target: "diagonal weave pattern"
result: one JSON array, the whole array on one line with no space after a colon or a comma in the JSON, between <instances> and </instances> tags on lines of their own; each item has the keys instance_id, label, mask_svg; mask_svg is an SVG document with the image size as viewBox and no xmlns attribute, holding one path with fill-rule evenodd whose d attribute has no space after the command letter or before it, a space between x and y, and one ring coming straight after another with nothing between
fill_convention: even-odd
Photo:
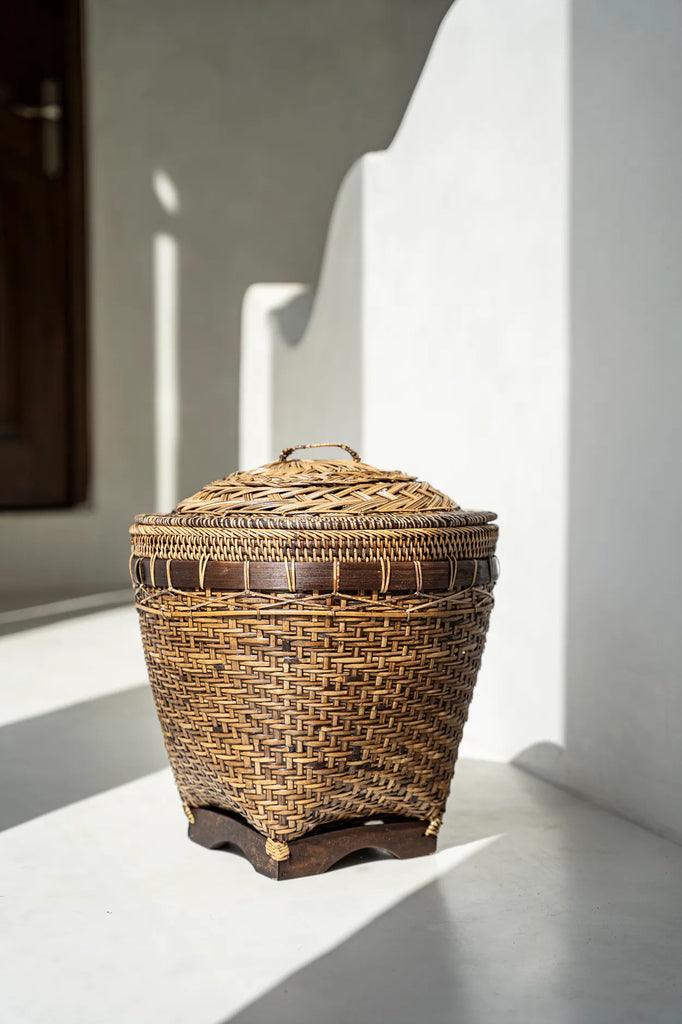
<instances>
[{"instance_id":1,"label":"diagonal weave pattern","mask_svg":"<svg viewBox=\"0 0 682 1024\"><path fill-rule=\"evenodd\" d=\"M352 516L395 513L408 514L458 510L456 503L429 484L401 472L380 470L362 462L355 456L354 460L280 460L249 472L238 472L208 484L195 494L179 503L175 512L185 515L226 516L237 513L243 516L275 514L282 516L308 514L318 515L341 514Z\"/></svg>"},{"instance_id":2,"label":"diagonal weave pattern","mask_svg":"<svg viewBox=\"0 0 682 1024\"><path fill-rule=\"evenodd\" d=\"M210 483L165 515L138 515L131 529L132 551L129 566L136 595L149 674L169 756L185 808L213 807L236 813L266 837L270 858L288 858L288 842L325 825L394 814L426 823L426 835L437 834L482 654L492 601L497 533L494 513L463 509L433 486L403 472L376 469L343 443L350 460L290 458L297 448L284 448L278 461Z\"/></svg>"},{"instance_id":3,"label":"diagonal weave pattern","mask_svg":"<svg viewBox=\"0 0 682 1024\"><path fill-rule=\"evenodd\" d=\"M139 587L137 600L149 674L171 764L183 800L189 807L215 806L236 812L275 843L294 839L326 823L390 814L435 821L442 815L481 658L492 601L490 584L456 593L367 596L320 594L276 596L256 593L177 592Z\"/></svg>"}]
</instances>

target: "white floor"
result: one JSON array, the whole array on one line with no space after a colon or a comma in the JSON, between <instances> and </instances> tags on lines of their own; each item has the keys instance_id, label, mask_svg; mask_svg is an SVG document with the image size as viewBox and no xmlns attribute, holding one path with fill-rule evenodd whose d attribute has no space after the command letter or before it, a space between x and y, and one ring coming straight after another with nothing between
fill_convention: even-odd
<instances>
[{"instance_id":1,"label":"white floor","mask_svg":"<svg viewBox=\"0 0 682 1024\"><path fill-rule=\"evenodd\" d=\"M89 616L97 649L120 666L122 693L88 692L72 679L68 707L61 698L24 672L18 643L31 644L47 658L51 640L64 650L75 638L93 654L79 619L0 639L2 667L14 664L8 687L16 717L0 728L0 766L14 793L3 783L0 825L5 804L11 809L0 838L0 1021L4 1024L170 1024L236 1022L240 1024L489 1024L496 1021L551 1024L679 1024L682 1020L682 849L508 766L466 761L460 763L437 856L409 862L374 860L343 867L318 878L276 884L255 874L247 862L231 854L205 851L185 839L185 823L167 769L153 770L163 763L150 702L143 688L132 614L119 610ZM47 798L36 801L36 762ZM133 764L139 776L122 784L124 767Z\"/></svg>"}]
</instances>

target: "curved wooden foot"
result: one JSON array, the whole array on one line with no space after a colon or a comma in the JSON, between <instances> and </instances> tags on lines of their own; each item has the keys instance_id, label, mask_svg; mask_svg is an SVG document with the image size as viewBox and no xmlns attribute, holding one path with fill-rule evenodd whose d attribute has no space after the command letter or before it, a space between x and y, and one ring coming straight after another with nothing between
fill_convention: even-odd
<instances>
[{"instance_id":1,"label":"curved wooden foot","mask_svg":"<svg viewBox=\"0 0 682 1024\"><path fill-rule=\"evenodd\" d=\"M208 849L237 846L258 872L277 881L322 873L350 854L367 849L383 851L399 859L406 859L435 853L437 837L424 834L429 822L392 819L336 826L318 830L305 837L289 842L289 857L285 860L275 860L266 852L266 838L242 820L228 812L212 808L193 809L194 821L189 827L189 838Z\"/></svg>"}]
</instances>

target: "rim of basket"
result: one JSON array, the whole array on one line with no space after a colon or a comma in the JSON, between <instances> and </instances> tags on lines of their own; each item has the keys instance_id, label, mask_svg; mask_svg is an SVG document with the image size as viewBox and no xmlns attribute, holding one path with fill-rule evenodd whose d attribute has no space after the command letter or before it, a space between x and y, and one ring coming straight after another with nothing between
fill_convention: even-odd
<instances>
[{"instance_id":1,"label":"rim of basket","mask_svg":"<svg viewBox=\"0 0 682 1024\"><path fill-rule=\"evenodd\" d=\"M152 526L170 528L200 528L271 530L364 531L445 528L459 528L488 525L498 517L495 512L459 509L447 512L359 515L324 513L309 514L295 513L290 515L238 514L223 516L213 516L197 513L139 514L134 517L134 526Z\"/></svg>"}]
</instances>

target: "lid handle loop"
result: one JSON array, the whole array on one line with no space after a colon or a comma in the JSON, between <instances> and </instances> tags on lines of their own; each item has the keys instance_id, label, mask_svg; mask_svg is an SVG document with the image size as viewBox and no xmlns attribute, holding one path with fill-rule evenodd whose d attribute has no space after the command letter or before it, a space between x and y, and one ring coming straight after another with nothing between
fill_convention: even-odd
<instances>
[{"instance_id":1,"label":"lid handle loop","mask_svg":"<svg viewBox=\"0 0 682 1024\"><path fill-rule=\"evenodd\" d=\"M353 461L360 462L361 460L360 455L353 449L349 446L343 443L320 442L318 443L310 443L297 445L286 448L282 450L279 456L279 461L285 462L293 452L305 449L312 449L330 447L341 448L351 455Z\"/></svg>"}]
</instances>

